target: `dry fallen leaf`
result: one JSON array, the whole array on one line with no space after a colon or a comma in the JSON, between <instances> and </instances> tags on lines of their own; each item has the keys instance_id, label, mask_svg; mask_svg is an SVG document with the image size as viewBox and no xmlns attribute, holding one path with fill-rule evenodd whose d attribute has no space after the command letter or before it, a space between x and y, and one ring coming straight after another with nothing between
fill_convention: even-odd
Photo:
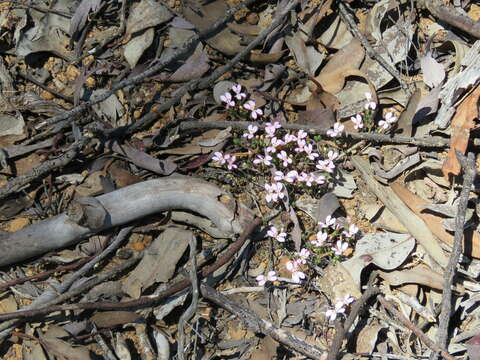
<instances>
[{"instance_id":1,"label":"dry fallen leaf","mask_svg":"<svg viewBox=\"0 0 480 360\"><path fill-rule=\"evenodd\" d=\"M448 178L449 174L458 175L460 172L461 167L457 159L455 151L457 150L463 153L465 153L468 143L470 135L470 131L474 126L474 119L478 117L478 108L477 106L480 95L480 86L478 86L471 94L467 96L457 109L456 113L451 124L452 131L451 140L451 145L446 159L443 165L442 170L445 177Z\"/></svg>"},{"instance_id":2,"label":"dry fallen leaf","mask_svg":"<svg viewBox=\"0 0 480 360\"><path fill-rule=\"evenodd\" d=\"M404 203L423 220L430 229L434 235L442 241L450 246L453 246L453 236L445 230L441 223L443 219L431 213L422 212L424 206L429 204L429 202L421 198L413 193L401 184L397 182L391 184L391 188ZM480 236L477 232L473 232L473 236L470 244L467 244L467 249L466 254L476 258L480 258Z\"/></svg>"}]
</instances>

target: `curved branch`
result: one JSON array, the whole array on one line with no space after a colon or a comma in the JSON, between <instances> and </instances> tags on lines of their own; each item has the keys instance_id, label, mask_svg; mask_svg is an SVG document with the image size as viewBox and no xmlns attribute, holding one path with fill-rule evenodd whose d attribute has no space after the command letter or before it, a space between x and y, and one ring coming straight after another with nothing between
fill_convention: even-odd
<instances>
[{"instance_id":1,"label":"curved branch","mask_svg":"<svg viewBox=\"0 0 480 360\"><path fill-rule=\"evenodd\" d=\"M0 266L11 264L60 248L74 244L95 233L145 217L155 213L170 210L185 210L194 212L210 219L219 230L233 235L241 232L245 225L253 219L253 215L250 210L241 204L237 204L233 198L216 186L200 179L177 176L146 181L131 185L95 198L87 198L79 202L66 212L47 220L34 224L19 231L0 235L0 246L2 253L0 260Z\"/></svg>"}]
</instances>

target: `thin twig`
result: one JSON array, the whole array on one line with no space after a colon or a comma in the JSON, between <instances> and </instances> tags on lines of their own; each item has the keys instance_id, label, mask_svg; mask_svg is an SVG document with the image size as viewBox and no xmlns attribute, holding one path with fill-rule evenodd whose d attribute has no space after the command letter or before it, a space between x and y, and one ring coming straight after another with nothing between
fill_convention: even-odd
<instances>
[{"instance_id":1,"label":"thin twig","mask_svg":"<svg viewBox=\"0 0 480 360\"><path fill-rule=\"evenodd\" d=\"M34 78L28 74L25 74L21 72L18 72L18 75L28 81L31 82L39 87L44 90L52 94L58 98L60 98L64 100L69 103L73 104L73 98L65 95L55 90L50 88L44 84Z\"/></svg>"},{"instance_id":2,"label":"thin twig","mask_svg":"<svg viewBox=\"0 0 480 360\"><path fill-rule=\"evenodd\" d=\"M340 138L359 140L365 140L382 143L392 143L409 144L417 146L434 147L444 148L450 146L450 140L437 137L430 137L420 138L398 135L393 136L379 133L371 133L343 132L339 134ZM183 121L179 124L180 130L203 129L222 129L230 127L237 129L247 129L249 125L255 125L262 129L266 127L265 123L260 123L248 121L210 121L212 122L193 120L188 121ZM327 130L318 126L313 125L291 124L282 124L283 129L294 130L304 130L313 135L326 135Z\"/></svg>"},{"instance_id":3,"label":"thin twig","mask_svg":"<svg viewBox=\"0 0 480 360\"><path fill-rule=\"evenodd\" d=\"M58 311L85 309L106 310L114 310L138 308L154 305L160 301L190 286L190 280L186 279L173 284L169 287L155 296L151 297L146 296L135 300L123 302L88 302L65 305L46 306L41 308L29 310L21 310L16 312L0 314L0 321L15 319L23 319L41 315L46 315ZM213 273L228 262L241 248L250 235L262 222L261 218L257 218L250 223L238 239L228 247L228 249L211 265L204 267L199 275L202 278L206 277ZM86 285L82 285L69 291L67 296L67 292L54 300L56 303L67 300L71 296L77 295L86 289ZM100 275L85 284L99 284L97 280L101 279L101 281L118 273L118 268L115 273L109 272ZM120 265L127 263L130 267L133 263L129 259ZM0 324L0 329L5 329L4 324ZM137 255L136 262L140 258Z\"/></svg>"},{"instance_id":4,"label":"thin twig","mask_svg":"<svg viewBox=\"0 0 480 360\"><path fill-rule=\"evenodd\" d=\"M252 3L257 0L246 0L240 4L227 10L223 16L216 21L206 30L191 38L181 47L163 60L159 62L145 71L137 75L122 81L112 87L112 89L99 96L97 96L90 100L74 108L59 115L50 118L45 121L45 124L51 125L63 120L72 119L76 115L84 111L90 107L103 101L125 87L138 84L147 78L153 75L175 60L187 54L189 51L198 41L207 37L214 32L222 27L237 11Z\"/></svg>"},{"instance_id":5,"label":"thin twig","mask_svg":"<svg viewBox=\"0 0 480 360\"><path fill-rule=\"evenodd\" d=\"M200 286L201 292L204 297L238 317L247 327L255 332L261 333L269 336L278 342L299 353L316 360L324 359L324 355L322 351L313 345L307 343L296 336L284 330L277 327L273 324L260 318L248 309L244 308L233 301L229 298L214 289L203 283Z\"/></svg>"},{"instance_id":6,"label":"thin twig","mask_svg":"<svg viewBox=\"0 0 480 360\"><path fill-rule=\"evenodd\" d=\"M424 0L419 2L430 11L434 16L443 21L459 29L476 38L480 39L480 21L475 21L467 16L460 13L459 11L444 4L439 0Z\"/></svg>"},{"instance_id":7,"label":"thin twig","mask_svg":"<svg viewBox=\"0 0 480 360\"><path fill-rule=\"evenodd\" d=\"M83 265L94 257L90 256L81 259L74 263L68 265L56 267L56 268L51 270L45 271L35 275L25 277L7 281L0 284L0 290L6 288L27 282L27 281L38 280L46 277L55 273L72 270L78 267Z\"/></svg>"},{"instance_id":8,"label":"thin twig","mask_svg":"<svg viewBox=\"0 0 480 360\"><path fill-rule=\"evenodd\" d=\"M451 355L446 351L443 350L439 347L422 331L399 311L388 301L382 296L379 296L378 298L382 305L398 320L410 330L429 348L434 351L440 352L443 357L448 360L455 360L455 357Z\"/></svg>"},{"instance_id":9,"label":"thin twig","mask_svg":"<svg viewBox=\"0 0 480 360\"><path fill-rule=\"evenodd\" d=\"M334 360L339 358L339 353L345 336L351 327L358 316L361 310L365 305L368 300L373 296L377 295L381 290L373 285L377 275L376 271L372 273L369 280L367 289L362 295L352 306L350 313L345 322L344 326L339 326L331 345L328 355L327 360Z\"/></svg>"},{"instance_id":10,"label":"thin twig","mask_svg":"<svg viewBox=\"0 0 480 360\"><path fill-rule=\"evenodd\" d=\"M408 94L412 94L412 91L409 86L404 80L401 75L395 67L390 64L376 51L375 51L366 38L361 32L356 24L354 19L350 12L345 3L339 0L338 4L341 18L355 37L361 42L367 53L370 57L378 62L388 72L397 80L404 91Z\"/></svg>"},{"instance_id":11,"label":"thin twig","mask_svg":"<svg viewBox=\"0 0 480 360\"><path fill-rule=\"evenodd\" d=\"M261 32L253 41L249 43L247 47L239 53L225 65L217 69L209 76L205 78L192 80L175 91L175 96L172 98L155 107L154 110L132 124L123 129L116 129L111 132L120 132L124 136L128 136L145 129L152 124L158 119L158 114L169 109L181 100L182 97L189 92L196 91L210 87L214 81L232 69L236 63L237 63L249 54L257 46L266 39L268 35L285 21L285 17L291 9L292 9L298 4L298 0L292 0L281 12L275 21L268 27Z\"/></svg>"},{"instance_id":12,"label":"thin twig","mask_svg":"<svg viewBox=\"0 0 480 360\"><path fill-rule=\"evenodd\" d=\"M21 190L23 186L28 184L30 182L52 172L55 169L66 165L72 161L86 144L88 140L85 136L83 138L71 145L71 147L63 154L57 158L45 161L26 174L18 176L0 188L0 201L13 193Z\"/></svg>"},{"instance_id":13,"label":"thin twig","mask_svg":"<svg viewBox=\"0 0 480 360\"><path fill-rule=\"evenodd\" d=\"M178 327L178 340L177 355L180 360L184 360L185 358L184 348L185 340L185 328L186 324L195 314L198 308L199 294L198 281L197 274L196 251L196 240L195 236L191 236L189 245L190 249L190 263L191 267L190 274L190 281L192 289L192 298L191 303L187 310L183 313L179 320Z\"/></svg>"},{"instance_id":14,"label":"thin twig","mask_svg":"<svg viewBox=\"0 0 480 360\"><path fill-rule=\"evenodd\" d=\"M441 312L439 318L439 328L437 334L437 344L441 349L446 350L447 348L448 331L449 321L451 317L452 287L457 265L462 251L462 242L464 234L465 216L468 204L470 191L475 177L476 171L474 154L471 151L463 165L464 173L463 186L460 195L455 222L455 230L454 241L449 261L444 274L444 281L441 305ZM460 160L464 156L457 151L457 156Z\"/></svg>"}]
</instances>

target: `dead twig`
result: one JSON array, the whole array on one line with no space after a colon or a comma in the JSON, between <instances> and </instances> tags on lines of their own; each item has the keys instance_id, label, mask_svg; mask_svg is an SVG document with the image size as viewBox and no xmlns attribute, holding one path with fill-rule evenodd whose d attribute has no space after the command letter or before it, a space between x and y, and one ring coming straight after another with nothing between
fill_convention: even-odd
<instances>
[{"instance_id":1,"label":"dead twig","mask_svg":"<svg viewBox=\"0 0 480 360\"><path fill-rule=\"evenodd\" d=\"M338 4L341 18L355 37L361 42L367 53L371 58L375 60L384 67L386 71L390 73L399 83L402 88L407 94L411 95L413 92L409 85L405 82L401 75L395 67L390 64L376 51L375 51L366 38L361 32L356 24L354 19L350 12L351 11L344 2L340 1Z\"/></svg>"},{"instance_id":2,"label":"dead twig","mask_svg":"<svg viewBox=\"0 0 480 360\"><path fill-rule=\"evenodd\" d=\"M47 119L44 123L45 125L49 125L57 123L63 120L72 119L76 115L84 111L93 105L97 104L105 100L117 91L129 86L135 85L158 72L171 62L183 56L200 40L207 37L212 33L220 28L239 10L251 4L257 0L246 0L240 4L231 8L220 18L211 25L210 28L189 39L184 45L165 59L159 62L145 71L137 75L120 82L114 86L113 86L111 90L84 103L74 108L59 115Z\"/></svg>"},{"instance_id":3,"label":"dead twig","mask_svg":"<svg viewBox=\"0 0 480 360\"><path fill-rule=\"evenodd\" d=\"M459 262L459 259L462 252L462 241L464 234L465 217L468 204L470 190L474 180L476 172L475 161L475 155L470 151L466 160L462 153L457 151L457 157L462 164L464 171L464 176L462 189L459 200L455 222L455 231L453 247L447 267L444 274L445 279L443 289L441 305L441 312L439 318L439 328L437 334L437 344L442 350L447 350L448 331L449 323L451 316L452 288L453 281L456 271L456 267Z\"/></svg>"},{"instance_id":4,"label":"dead twig","mask_svg":"<svg viewBox=\"0 0 480 360\"><path fill-rule=\"evenodd\" d=\"M238 317L248 328L254 331L271 337L278 342L297 352L309 357L309 358L319 360L324 358L324 353L316 347L307 343L296 336L284 330L277 327L271 323L258 317L249 310L239 305L224 295L214 289L203 283L200 286L201 292L204 297Z\"/></svg>"},{"instance_id":5,"label":"dead twig","mask_svg":"<svg viewBox=\"0 0 480 360\"><path fill-rule=\"evenodd\" d=\"M349 330L354 323L360 312L370 298L380 293L380 289L374 286L373 284L377 276L377 272L372 272L369 279L367 289L357 301L352 305L350 313L345 322L343 326L339 326L331 345L328 355L327 360L334 360L339 358L339 353L344 339Z\"/></svg>"},{"instance_id":6,"label":"dead twig","mask_svg":"<svg viewBox=\"0 0 480 360\"><path fill-rule=\"evenodd\" d=\"M439 347L422 331L399 311L388 301L382 296L379 296L378 298L382 305L398 320L405 326L415 334L424 344L432 350L440 352L443 357L448 360L455 360L455 357L451 355L446 351L443 350Z\"/></svg>"},{"instance_id":7,"label":"dead twig","mask_svg":"<svg viewBox=\"0 0 480 360\"><path fill-rule=\"evenodd\" d=\"M281 12L275 21L270 26L265 29L237 55L225 65L217 69L209 76L205 78L190 81L177 90L175 92L175 96L154 108L154 110L124 129L115 129L110 132L117 132L116 136L129 136L152 125L158 118L158 114L169 109L180 101L185 94L192 91L196 91L210 87L214 81L229 71L241 60L249 54L257 46L266 39L268 35L285 21L285 17L291 9L292 9L298 4L298 0L292 0ZM118 134L119 131L122 135Z\"/></svg>"},{"instance_id":8,"label":"dead twig","mask_svg":"<svg viewBox=\"0 0 480 360\"><path fill-rule=\"evenodd\" d=\"M185 326L188 321L194 316L196 312L198 307L199 293L197 273L196 252L196 241L195 236L192 236L189 243L190 251L190 263L191 267L190 274L190 281L192 289L192 298L191 303L187 310L183 313L179 320L178 327L178 340L177 355L180 360L184 360L185 358L184 348L185 340Z\"/></svg>"},{"instance_id":9,"label":"dead twig","mask_svg":"<svg viewBox=\"0 0 480 360\"><path fill-rule=\"evenodd\" d=\"M84 137L72 145L66 152L57 158L45 161L26 174L22 175L16 177L0 188L0 200L4 199L12 194L21 190L23 186L27 185L28 183L52 172L53 170L66 165L72 161L89 140Z\"/></svg>"},{"instance_id":10,"label":"dead twig","mask_svg":"<svg viewBox=\"0 0 480 360\"><path fill-rule=\"evenodd\" d=\"M475 21L468 17L462 14L456 10L444 4L438 0L424 0L420 2L423 7L427 8L434 16L443 21L459 29L472 36L480 39L480 21Z\"/></svg>"},{"instance_id":11,"label":"dead twig","mask_svg":"<svg viewBox=\"0 0 480 360\"><path fill-rule=\"evenodd\" d=\"M41 308L29 310L21 310L16 312L0 314L0 321L15 319L26 319L34 316L45 315L58 311L85 309L106 310L113 310L139 308L153 305L166 298L190 286L190 280L186 279L175 283L163 291L159 292L155 297L142 297L135 300L124 302L89 302L66 305L51 306L47 305ZM241 248L251 234L263 221L259 218L255 218L248 226L235 242L231 244L223 254L213 264L202 269L199 276L203 278L208 276L227 263ZM140 259L141 255L137 255L121 264L116 268L114 273L111 271L99 275L91 281L86 282L87 286L82 285L68 292L68 298L85 291L85 289L95 285L118 273ZM56 303L67 300L67 293L58 297L48 304ZM5 323L0 325L0 330L5 329ZM1 339L2 333L0 334Z\"/></svg>"}]
</instances>

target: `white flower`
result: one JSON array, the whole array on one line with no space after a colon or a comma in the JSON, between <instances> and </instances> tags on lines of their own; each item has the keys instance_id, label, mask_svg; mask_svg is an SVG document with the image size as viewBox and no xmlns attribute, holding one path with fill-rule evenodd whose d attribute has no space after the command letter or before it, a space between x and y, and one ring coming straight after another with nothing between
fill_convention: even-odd
<instances>
[{"instance_id":1,"label":"white flower","mask_svg":"<svg viewBox=\"0 0 480 360\"><path fill-rule=\"evenodd\" d=\"M306 146L306 141L303 139L297 139L297 143L298 147L296 149L295 147L295 152L303 152L304 150L305 144Z\"/></svg>"},{"instance_id":2,"label":"white flower","mask_svg":"<svg viewBox=\"0 0 480 360\"><path fill-rule=\"evenodd\" d=\"M285 133L284 139L284 143L287 144L291 142L293 142L297 140L297 137L295 135L287 133L286 135Z\"/></svg>"},{"instance_id":3,"label":"white flower","mask_svg":"<svg viewBox=\"0 0 480 360\"><path fill-rule=\"evenodd\" d=\"M355 298L349 294L346 294L343 301L344 304L348 305L355 301Z\"/></svg>"},{"instance_id":4,"label":"white flower","mask_svg":"<svg viewBox=\"0 0 480 360\"><path fill-rule=\"evenodd\" d=\"M270 141L271 146L274 146L275 148L281 146L285 145L285 142L280 139L279 139L276 137L272 137Z\"/></svg>"},{"instance_id":5,"label":"white flower","mask_svg":"<svg viewBox=\"0 0 480 360\"><path fill-rule=\"evenodd\" d=\"M295 170L290 170L285 176L285 180L290 183L293 183L296 179L297 181L298 176L298 172Z\"/></svg>"},{"instance_id":6,"label":"white flower","mask_svg":"<svg viewBox=\"0 0 480 360\"><path fill-rule=\"evenodd\" d=\"M338 240L335 247L334 245L332 248L336 255L342 255L348 248L348 244L347 242L343 242L340 240Z\"/></svg>"},{"instance_id":7,"label":"white flower","mask_svg":"<svg viewBox=\"0 0 480 360\"><path fill-rule=\"evenodd\" d=\"M300 139L305 139L308 135L308 133L307 132L303 130L299 130L297 134L297 140Z\"/></svg>"},{"instance_id":8,"label":"white flower","mask_svg":"<svg viewBox=\"0 0 480 360\"><path fill-rule=\"evenodd\" d=\"M254 135L258 130L258 127L254 125L249 125L248 128L248 133L244 133L243 136L244 137L246 137L248 139L252 139Z\"/></svg>"},{"instance_id":9,"label":"white flower","mask_svg":"<svg viewBox=\"0 0 480 360\"><path fill-rule=\"evenodd\" d=\"M328 215L325 220L325 223L319 222L320 227L322 228L326 228L334 226L336 223L336 218L332 217L333 216Z\"/></svg>"},{"instance_id":10,"label":"white flower","mask_svg":"<svg viewBox=\"0 0 480 360\"><path fill-rule=\"evenodd\" d=\"M267 166L270 166L271 164L272 157L270 155L266 154L264 155L266 156L258 155L257 154L257 158L254 160L253 161L254 164L259 164L261 163Z\"/></svg>"},{"instance_id":11,"label":"white flower","mask_svg":"<svg viewBox=\"0 0 480 360\"><path fill-rule=\"evenodd\" d=\"M235 106L235 102L232 99L232 95L228 92L224 93L226 94L220 96L221 101L225 103L226 103L226 107L227 109L231 107Z\"/></svg>"},{"instance_id":12,"label":"white flower","mask_svg":"<svg viewBox=\"0 0 480 360\"><path fill-rule=\"evenodd\" d=\"M334 125L333 129L331 129L327 130L327 135L331 137L335 137L339 135L344 129L344 126L339 123L341 122L335 122Z\"/></svg>"},{"instance_id":13,"label":"white flower","mask_svg":"<svg viewBox=\"0 0 480 360\"><path fill-rule=\"evenodd\" d=\"M316 239L311 242L316 246L319 247L328 239L328 233L327 233L320 231L316 233Z\"/></svg>"},{"instance_id":14,"label":"white flower","mask_svg":"<svg viewBox=\"0 0 480 360\"><path fill-rule=\"evenodd\" d=\"M271 228L267 231L267 235L275 239L280 242L285 242L287 234L284 232L279 232L275 226L271 226Z\"/></svg>"},{"instance_id":15,"label":"white flower","mask_svg":"<svg viewBox=\"0 0 480 360\"><path fill-rule=\"evenodd\" d=\"M283 161L282 165L285 167L286 167L293 162L290 156L283 150L278 154L277 153L277 158Z\"/></svg>"},{"instance_id":16,"label":"white flower","mask_svg":"<svg viewBox=\"0 0 480 360\"><path fill-rule=\"evenodd\" d=\"M385 116L384 120L380 120L378 124L381 127L386 130L387 129L394 123L396 122L397 118L390 112L388 112Z\"/></svg>"},{"instance_id":17,"label":"white flower","mask_svg":"<svg viewBox=\"0 0 480 360\"><path fill-rule=\"evenodd\" d=\"M306 275L302 272L301 271L297 271L292 273L292 281L294 281L296 283L300 283L301 281L301 280L305 279Z\"/></svg>"},{"instance_id":18,"label":"white flower","mask_svg":"<svg viewBox=\"0 0 480 360\"><path fill-rule=\"evenodd\" d=\"M241 92L242 86L238 84L233 86L232 85L232 90L236 93L235 98L239 100L243 99L241 98L246 98L246 94Z\"/></svg>"},{"instance_id":19,"label":"white flower","mask_svg":"<svg viewBox=\"0 0 480 360\"><path fill-rule=\"evenodd\" d=\"M222 165L226 163L226 160L221 152L215 152L213 158L212 156L212 160L213 160L221 164Z\"/></svg>"},{"instance_id":20,"label":"white flower","mask_svg":"<svg viewBox=\"0 0 480 360\"><path fill-rule=\"evenodd\" d=\"M358 130L359 129L363 128L363 123L362 116L359 114L355 115L357 116L353 116L352 115L351 120L354 124L354 128Z\"/></svg>"},{"instance_id":21,"label":"white flower","mask_svg":"<svg viewBox=\"0 0 480 360\"><path fill-rule=\"evenodd\" d=\"M345 313L345 307L343 301L339 301L335 304L335 308L334 309L330 309L326 311L326 315L329 319L330 321L334 321L336 318L338 314L342 314Z\"/></svg>"},{"instance_id":22,"label":"white flower","mask_svg":"<svg viewBox=\"0 0 480 360\"><path fill-rule=\"evenodd\" d=\"M299 263L295 260L293 261L288 261L286 264L286 269L291 272L296 272L299 268Z\"/></svg>"},{"instance_id":23,"label":"white flower","mask_svg":"<svg viewBox=\"0 0 480 360\"><path fill-rule=\"evenodd\" d=\"M336 159L337 157L338 159L339 154L338 152L331 150L330 150L327 155L329 160L332 161Z\"/></svg>"},{"instance_id":24,"label":"white flower","mask_svg":"<svg viewBox=\"0 0 480 360\"><path fill-rule=\"evenodd\" d=\"M283 199L284 195L283 190L283 184L278 182L277 183L269 184L265 184L265 188L267 192L265 198L267 202L276 202L280 199Z\"/></svg>"},{"instance_id":25,"label":"white flower","mask_svg":"<svg viewBox=\"0 0 480 360\"><path fill-rule=\"evenodd\" d=\"M349 229L347 231L343 231L343 234L347 237L353 237L358 233L359 229L355 224L350 224Z\"/></svg>"},{"instance_id":26,"label":"white flower","mask_svg":"<svg viewBox=\"0 0 480 360\"><path fill-rule=\"evenodd\" d=\"M308 144L303 147L304 152L305 152L310 160L314 161L320 155L317 153L313 152L313 146L312 144Z\"/></svg>"},{"instance_id":27,"label":"white flower","mask_svg":"<svg viewBox=\"0 0 480 360\"><path fill-rule=\"evenodd\" d=\"M253 120L257 119L257 117L263 115L263 111L260 109L255 109L255 102L252 100L248 100L243 106L245 109L251 111L251 116Z\"/></svg>"},{"instance_id":28,"label":"white flower","mask_svg":"<svg viewBox=\"0 0 480 360\"><path fill-rule=\"evenodd\" d=\"M370 110L375 110L376 106L376 102L372 101L372 94L368 92L364 94L367 100L367 103L365 105L365 109L367 110L372 109Z\"/></svg>"},{"instance_id":29,"label":"white flower","mask_svg":"<svg viewBox=\"0 0 480 360\"><path fill-rule=\"evenodd\" d=\"M311 254L309 250L304 248L302 248L300 252L297 253L298 258L297 261L302 264L306 264L306 261Z\"/></svg>"},{"instance_id":30,"label":"white flower","mask_svg":"<svg viewBox=\"0 0 480 360\"><path fill-rule=\"evenodd\" d=\"M274 122L272 123L266 123L265 131L267 137L273 137L277 129L281 128L281 126L279 122Z\"/></svg>"},{"instance_id":31,"label":"white flower","mask_svg":"<svg viewBox=\"0 0 480 360\"><path fill-rule=\"evenodd\" d=\"M274 271L269 271L267 275L267 276L262 275L258 275L256 278L256 279L258 282L259 286L264 286L267 281L273 282L277 280L276 272Z\"/></svg>"}]
</instances>

